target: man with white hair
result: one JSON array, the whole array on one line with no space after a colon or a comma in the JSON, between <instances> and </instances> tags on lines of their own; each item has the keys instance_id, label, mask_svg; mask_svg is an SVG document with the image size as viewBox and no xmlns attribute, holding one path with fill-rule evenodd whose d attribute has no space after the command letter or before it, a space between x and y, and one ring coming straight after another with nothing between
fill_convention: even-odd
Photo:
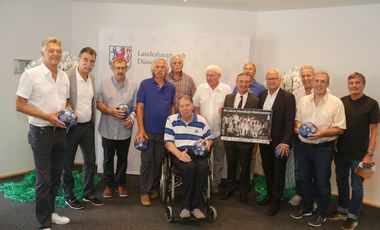
<instances>
[{"instance_id":1,"label":"man with white hair","mask_svg":"<svg viewBox=\"0 0 380 230\"><path fill-rule=\"evenodd\" d=\"M207 121L211 128L214 140L214 144L212 152L213 156L213 181L212 192L216 194L219 192L219 185L221 180L221 176L223 168L225 151L222 143L220 138L221 130L221 110L223 106L225 97L228 94L232 92L231 88L226 84L220 82L221 72L221 68L217 65L211 65L206 68L206 83L203 83L198 86L193 99L196 112L206 118Z\"/></svg>"}]
</instances>

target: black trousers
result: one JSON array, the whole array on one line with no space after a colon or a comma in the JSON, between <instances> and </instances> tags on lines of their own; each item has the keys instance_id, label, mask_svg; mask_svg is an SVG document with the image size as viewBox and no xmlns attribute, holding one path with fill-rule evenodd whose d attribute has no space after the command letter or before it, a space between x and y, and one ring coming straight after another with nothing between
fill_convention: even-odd
<instances>
[{"instance_id":1,"label":"black trousers","mask_svg":"<svg viewBox=\"0 0 380 230\"><path fill-rule=\"evenodd\" d=\"M103 166L104 174L104 178L103 178L105 185L111 187L116 186L124 186L126 183L126 173L128 161L128 156L129 146L132 138L130 138L123 140L113 140L102 137L102 143L104 154ZM114 172L114 158L116 152L117 158L116 175Z\"/></svg>"},{"instance_id":2,"label":"black trousers","mask_svg":"<svg viewBox=\"0 0 380 230\"><path fill-rule=\"evenodd\" d=\"M82 181L83 185L83 194L86 195L94 192L95 158L95 145L94 130L94 126L92 122L88 122L86 123L78 123L75 127L71 128L67 134L67 151L65 156L64 165L62 176L62 186L64 191L64 195L66 199L71 199L75 196L73 191L74 187L74 182L72 174L73 167L76 153L79 145L80 146L84 162L83 165Z\"/></svg>"},{"instance_id":3,"label":"black trousers","mask_svg":"<svg viewBox=\"0 0 380 230\"><path fill-rule=\"evenodd\" d=\"M275 150L275 146L272 146L272 144L267 145L263 144L260 144L260 151L262 162L263 169L265 174L267 190L267 196L272 199L272 203L280 204L282 196L284 191L285 181L286 159L280 159L276 158L274 154Z\"/></svg>"},{"instance_id":4,"label":"black trousers","mask_svg":"<svg viewBox=\"0 0 380 230\"><path fill-rule=\"evenodd\" d=\"M36 217L39 224L39 229L50 228L51 226L51 218L52 214L55 210L55 199L60 183L60 179L62 171L64 158L66 150L66 134L65 129L58 128L50 126L44 127L38 127L30 125L30 130L28 134L28 139L33 151L36 174L35 197L36 195Z\"/></svg>"},{"instance_id":5,"label":"black trousers","mask_svg":"<svg viewBox=\"0 0 380 230\"><path fill-rule=\"evenodd\" d=\"M183 178L184 198L182 204L184 208L188 210L192 210L199 207L201 200L203 196L203 192L206 184L209 170L208 162L208 158L206 157L201 158L193 157L191 162L185 162L181 161L176 157L172 155L171 158L175 168L176 166L180 171Z\"/></svg>"},{"instance_id":6,"label":"black trousers","mask_svg":"<svg viewBox=\"0 0 380 230\"><path fill-rule=\"evenodd\" d=\"M239 189L241 193L247 193L250 188L250 167L252 155L252 151L254 144L243 143L237 142L229 142L225 141L224 144L226 152L227 166L227 190L235 190L237 182L236 179L237 171L240 167L240 178ZM238 167L238 161L240 165Z\"/></svg>"}]
</instances>

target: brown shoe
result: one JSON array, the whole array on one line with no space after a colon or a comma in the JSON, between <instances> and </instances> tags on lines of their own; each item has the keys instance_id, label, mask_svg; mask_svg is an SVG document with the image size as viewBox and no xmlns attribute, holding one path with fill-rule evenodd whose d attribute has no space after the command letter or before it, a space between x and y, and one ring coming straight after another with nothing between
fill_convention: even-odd
<instances>
[{"instance_id":1,"label":"brown shoe","mask_svg":"<svg viewBox=\"0 0 380 230\"><path fill-rule=\"evenodd\" d=\"M103 197L106 198L111 198L112 197L112 193L113 193L112 187L106 186L103 193Z\"/></svg>"},{"instance_id":2,"label":"brown shoe","mask_svg":"<svg viewBox=\"0 0 380 230\"><path fill-rule=\"evenodd\" d=\"M117 192L121 198L122 196L123 198L128 197L128 192L125 188L124 186L118 186Z\"/></svg>"},{"instance_id":3,"label":"brown shoe","mask_svg":"<svg viewBox=\"0 0 380 230\"><path fill-rule=\"evenodd\" d=\"M153 190L149 193L151 194L149 195L151 199L154 199L158 198L159 195L157 190Z\"/></svg>"},{"instance_id":4,"label":"brown shoe","mask_svg":"<svg viewBox=\"0 0 380 230\"><path fill-rule=\"evenodd\" d=\"M145 194L143 195L141 195L141 199L140 200L142 205L145 206L151 206L151 201L149 195Z\"/></svg>"}]
</instances>

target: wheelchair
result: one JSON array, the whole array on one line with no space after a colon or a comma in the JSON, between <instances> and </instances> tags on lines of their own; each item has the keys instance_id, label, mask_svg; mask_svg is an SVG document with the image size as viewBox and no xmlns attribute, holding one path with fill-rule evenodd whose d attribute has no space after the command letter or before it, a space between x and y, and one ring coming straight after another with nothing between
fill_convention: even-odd
<instances>
[{"instance_id":1,"label":"wheelchair","mask_svg":"<svg viewBox=\"0 0 380 230\"><path fill-rule=\"evenodd\" d=\"M182 177L179 170L175 166L172 162L171 157L171 153L167 152L164 158L163 158L161 175L160 182L160 199L161 203L165 206L165 217L168 222L173 222L181 220L185 220L174 214L175 190L182 185ZM207 183L205 191L203 193L203 200L206 207L205 214L206 218L204 219L207 221L214 221L217 217L217 212L215 208L212 204L211 197L212 171L212 170L209 166L209 169ZM210 167L210 159L208 159L208 164ZM195 219L194 217L189 219Z\"/></svg>"}]
</instances>

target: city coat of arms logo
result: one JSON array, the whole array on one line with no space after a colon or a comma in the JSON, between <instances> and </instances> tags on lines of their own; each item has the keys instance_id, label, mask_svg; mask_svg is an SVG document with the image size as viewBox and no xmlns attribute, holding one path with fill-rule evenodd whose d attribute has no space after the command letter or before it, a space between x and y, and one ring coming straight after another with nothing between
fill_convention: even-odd
<instances>
[{"instance_id":1,"label":"city coat of arms logo","mask_svg":"<svg viewBox=\"0 0 380 230\"><path fill-rule=\"evenodd\" d=\"M109 63L111 70L112 68L112 61L117 57L124 58L122 59L126 60L127 66L127 70L129 70L131 66L132 62L132 46L122 46L110 45L109 48Z\"/></svg>"}]
</instances>

